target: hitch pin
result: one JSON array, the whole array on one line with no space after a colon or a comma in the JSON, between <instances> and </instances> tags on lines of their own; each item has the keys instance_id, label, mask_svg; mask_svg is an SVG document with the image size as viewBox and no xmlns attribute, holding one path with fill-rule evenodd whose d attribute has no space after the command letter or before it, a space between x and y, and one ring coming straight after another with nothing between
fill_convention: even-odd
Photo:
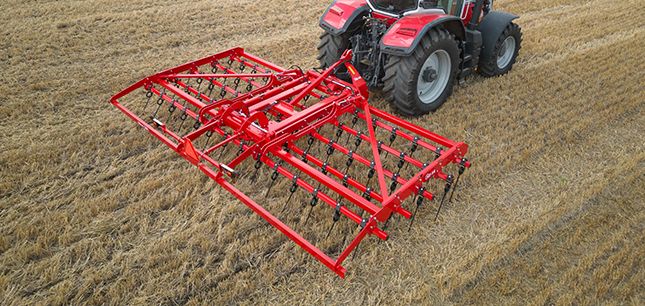
<instances>
[{"instance_id":1,"label":"hitch pin","mask_svg":"<svg viewBox=\"0 0 645 306\"><path fill-rule=\"evenodd\" d=\"M251 125L256 128L265 133L267 133L269 132L265 129L261 127L254 122L252 122Z\"/></svg>"}]
</instances>

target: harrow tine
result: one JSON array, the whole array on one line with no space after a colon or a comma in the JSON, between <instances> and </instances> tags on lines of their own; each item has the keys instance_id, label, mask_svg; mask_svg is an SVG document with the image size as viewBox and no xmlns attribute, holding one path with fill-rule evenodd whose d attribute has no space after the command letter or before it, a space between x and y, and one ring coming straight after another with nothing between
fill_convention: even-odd
<instances>
[{"instance_id":1,"label":"harrow tine","mask_svg":"<svg viewBox=\"0 0 645 306\"><path fill-rule=\"evenodd\" d=\"M417 151L418 147L418 143L419 137L417 136L414 137L412 148L411 146L410 150L410 154L408 155L411 159L412 158L414 153ZM406 170L409 164L410 163L406 163L404 169L402 170Z\"/></svg>"},{"instance_id":2,"label":"harrow tine","mask_svg":"<svg viewBox=\"0 0 645 306\"><path fill-rule=\"evenodd\" d=\"M170 122L170 119L174 116L172 116L175 110L176 110L176 106L174 105L175 101L174 98L171 102L171 104L168 109L169 114L167 119L166 122ZM174 124L174 119L173 122Z\"/></svg>"},{"instance_id":3,"label":"harrow tine","mask_svg":"<svg viewBox=\"0 0 645 306\"><path fill-rule=\"evenodd\" d=\"M350 150L348 154L348 158L346 162L346 166L347 166L344 172L344 173L348 174L350 172L348 172L350 168L353 163L354 159L353 158L354 151L352 150Z\"/></svg>"},{"instance_id":4,"label":"harrow tine","mask_svg":"<svg viewBox=\"0 0 645 306\"><path fill-rule=\"evenodd\" d=\"M353 129L359 118L358 117L358 110L355 110L354 114L354 118L352 118L352 124L351 128ZM351 137L351 134L348 133L348 135L345 145L346 147Z\"/></svg>"},{"instance_id":5,"label":"harrow tine","mask_svg":"<svg viewBox=\"0 0 645 306\"><path fill-rule=\"evenodd\" d=\"M340 217L340 210L343 205L340 201L336 205L335 214L334 212L333 218L333 222L331 226L327 236L326 235L326 239L328 239L333 229L335 224L339 221ZM343 243L344 245L344 240Z\"/></svg>"},{"instance_id":6,"label":"harrow tine","mask_svg":"<svg viewBox=\"0 0 645 306\"><path fill-rule=\"evenodd\" d=\"M251 179L251 183L254 183L260 168L261 168L262 164L262 162L258 157L258 159L254 165L255 170Z\"/></svg>"},{"instance_id":7,"label":"harrow tine","mask_svg":"<svg viewBox=\"0 0 645 306\"><path fill-rule=\"evenodd\" d=\"M375 168L374 170L375 164L375 163L373 160L370 164L370 170L368 170L368 180L366 184L364 185L368 186L371 180L374 176L376 172Z\"/></svg>"},{"instance_id":8,"label":"harrow tine","mask_svg":"<svg viewBox=\"0 0 645 306\"><path fill-rule=\"evenodd\" d=\"M293 195L297 190L298 185L296 184L297 180L299 177L295 175L294 176L292 180L293 183L289 189L290 193L290 194L282 209L282 213L285 210Z\"/></svg>"},{"instance_id":9,"label":"harrow tine","mask_svg":"<svg viewBox=\"0 0 645 306\"><path fill-rule=\"evenodd\" d=\"M220 160L221 160L221 157L226 148L228 144L229 143L227 143L223 145L217 159Z\"/></svg>"},{"instance_id":10,"label":"harrow tine","mask_svg":"<svg viewBox=\"0 0 645 306\"><path fill-rule=\"evenodd\" d=\"M208 130L206 133L207 139L204 146L202 150L202 152L205 151L211 138L213 134L213 131L212 130Z\"/></svg>"},{"instance_id":11,"label":"harrow tine","mask_svg":"<svg viewBox=\"0 0 645 306\"><path fill-rule=\"evenodd\" d=\"M412 226L418 211L419 207L422 205L423 201L423 194L425 190L425 188L423 187L421 187L416 197L415 196L416 204L417 204L415 210L410 219L410 223L409 227L408 232L410 232Z\"/></svg>"},{"instance_id":12,"label":"harrow tine","mask_svg":"<svg viewBox=\"0 0 645 306\"><path fill-rule=\"evenodd\" d=\"M278 170L277 170L279 166L281 165L276 163L274 166L274 171L271 175L271 182L269 186L265 195L265 198L267 198L270 191L274 183L278 176Z\"/></svg>"},{"instance_id":13,"label":"harrow tine","mask_svg":"<svg viewBox=\"0 0 645 306\"><path fill-rule=\"evenodd\" d=\"M390 142L388 146L391 147L392 147L392 143L396 140L397 136L396 132L398 129L397 127L393 127L393 128L391 132L390 139L389 137ZM385 159L388 155L388 151L386 151L386 153L384 157L382 158ZM374 119L376 119L375 117Z\"/></svg>"},{"instance_id":14,"label":"harrow tine","mask_svg":"<svg viewBox=\"0 0 645 306\"><path fill-rule=\"evenodd\" d=\"M311 200L310 201L310 205L311 207L308 214L305 222L304 225L306 225L310 217L314 207L317 205L318 201L318 196L317 198L318 190L319 189L314 189L312 193L313 196Z\"/></svg>"},{"instance_id":15,"label":"harrow tine","mask_svg":"<svg viewBox=\"0 0 645 306\"><path fill-rule=\"evenodd\" d=\"M437 220L438 216L444 202L444 200L447 194L451 187L451 183L449 183L453 180L451 179L452 175L449 175L449 182L445 185L444 192L441 202L434 220L435 221Z\"/></svg>"},{"instance_id":16,"label":"harrow tine","mask_svg":"<svg viewBox=\"0 0 645 306\"><path fill-rule=\"evenodd\" d=\"M157 101L158 106L155 112L152 116L152 117L156 117L156 115L158 112L158 111L163 103L163 98L161 97L165 94L164 93L160 93L160 96Z\"/></svg>"},{"instance_id":17,"label":"harrow tine","mask_svg":"<svg viewBox=\"0 0 645 306\"><path fill-rule=\"evenodd\" d=\"M343 133L343 129L342 128L344 124L344 123L341 122L337 127L336 135L337 137L335 142L339 143L338 142Z\"/></svg>"},{"instance_id":18,"label":"harrow tine","mask_svg":"<svg viewBox=\"0 0 645 306\"><path fill-rule=\"evenodd\" d=\"M358 254L358 249L360 245L360 241L361 243L362 241L363 240L359 241L355 248L353 252L352 259L353 260L355 259L357 252ZM367 223L367 219L361 219L363 220L359 225L359 227L363 228L365 227ZM359 234L360 236L360 233Z\"/></svg>"},{"instance_id":19,"label":"harrow tine","mask_svg":"<svg viewBox=\"0 0 645 306\"><path fill-rule=\"evenodd\" d=\"M146 97L148 98L146 103L143 109L144 111L147 107L147 106L149 103L153 94L152 90L149 89L146 93Z\"/></svg>"},{"instance_id":20,"label":"harrow tine","mask_svg":"<svg viewBox=\"0 0 645 306\"><path fill-rule=\"evenodd\" d=\"M305 227L310 217L314 207L313 204L310 208L310 209L305 221L304 225Z\"/></svg>"},{"instance_id":21,"label":"harrow tine","mask_svg":"<svg viewBox=\"0 0 645 306\"><path fill-rule=\"evenodd\" d=\"M179 129L178 127L178 132L180 132L184 122L185 122L186 119L188 115L186 113L187 105L184 105L183 113L184 114L180 115L180 119L183 121L180 123Z\"/></svg>"},{"instance_id":22,"label":"harrow tine","mask_svg":"<svg viewBox=\"0 0 645 306\"><path fill-rule=\"evenodd\" d=\"M465 169L465 167L464 165L460 165L458 174L457 178L455 182L454 188L453 188L449 199L449 203L451 203L453 195L454 195L455 191L457 188L460 176L464 173ZM462 159L462 164L465 163L466 159L464 159L466 158Z\"/></svg>"}]
</instances>

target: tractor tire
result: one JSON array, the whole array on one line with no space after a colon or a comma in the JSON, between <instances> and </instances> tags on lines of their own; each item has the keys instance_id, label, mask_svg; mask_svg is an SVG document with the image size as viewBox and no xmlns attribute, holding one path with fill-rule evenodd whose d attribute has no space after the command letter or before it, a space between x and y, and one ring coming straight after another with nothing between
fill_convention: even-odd
<instances>
[{"instance_id":1,"label":"tractor tire","mask_svg":"<svg viewBox=\"0 0 645 306\"><path fill-rule=\"evenodd\" d=\"M321 41L317 48L319 52L319 54L317 58L320 63L320 68L325 69L331 66L340 59L341 56L350 46L349 36L345 34L335 36L326 32L325 32L319 36ZM336 76L346 81L349 80L349 76L346 66L342 65L336 69Z\"/></svg>"},{"instance_id":2,"label":"tractor tire","mask_svg":"<svg viewBox=\"0 0 645 306\"><path fill-rule=\"evenodd\" d=\"M516 61L521 45L522 39L522 35L520 27L514 23L511 22L504 30L498 39L495 45L492 58L486 62L480 62L478 72L485 77L492 77L506 74L511 70L513 65Z\"/></svg>"},{"instance_id":3,"label":"tractor tire","mask_svg":"<svg viewBox=\"0 0 645 306\"><path fill-rule=\"evenodd\" d=\"M454 36L443 28L436 27L429 30L410 55L405 57L391 55L385 67L385 72L383 92L386 100L401 114L408 117L416 117L436 110L444 103L451 94L457 77L459 65L461 61L459 45Z\"/></svg>"}]
</instances>

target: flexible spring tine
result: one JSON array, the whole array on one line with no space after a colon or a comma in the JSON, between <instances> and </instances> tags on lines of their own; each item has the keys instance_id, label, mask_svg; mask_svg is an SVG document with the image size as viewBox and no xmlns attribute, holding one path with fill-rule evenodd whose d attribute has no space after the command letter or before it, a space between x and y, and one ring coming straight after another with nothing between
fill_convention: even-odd
<instances>
[{"instance_id":1,"label":"flexible spring tine","mask_svg":"<svg viewBox=\"0 0 645 306\"><path fill-rule=\"evenodd\" d=\"M314 189L312 193L313 196L311 200L310 201L310 205L311 207L308 214L305 222L304 225L306 225L310 217L314 207L317 205L318 201L318 196L317 198L318 190L319 189Z\"/></svg>"},{"instance_id":2,"label":"flexible spring tine","mask_svg":"<svg viewBox=\"0 0 645 306\"><path fill-rule=\"evenodd\" d=\"M419 208L422 204L423 200L423 198L422 196L425 191L425 188L421 187L415 199L417 205L413 214L410 219L410 225L408 231L409 233L411 229L414 221L416 218L417 213Z\"/></svg>"},{"instance_id":3,"label":"flexible spring tine","mask_svg":"<svg viewBox=\"0 0 645 306\"><path fill-rule=\"evenodd\" d=\"M227 143L223 145L219 154L217 160L221 160L221 157L226 148L228 144L229 143Z\"/></svg>"},{"instance_id":4,"label":"flexible spring tine","mask_svg":"<svg viewBox=\"0 0 645 306\"><path fill-rule=\"evenodd\" d=\"M337 137L336 142L338 142L343 133L343 129L342 128L344 124L344 123L341 122L337 127L336 135Z\"/></svg>"},{"instance_id":5,"label":"flexible spring tine","mask_svg":"<svg viewBox=\"0 0 645 306\"><path fill-rule=\"evenodd\" d=\"M147 93L146 91L146 97L148 98L146 103L143 109L144 111L147 107L147 106L149 103L153 94L152 90L149 89Z\"/></svg>"},{"instance_id":6,"label":"flexible spring tine","mask_svg":"<svg viewBox=\"0 0 645 306\"><path fill-rule=\"evenodd\" d=\"M355 258L355 257L358 252L359 246L360 246L360 242L362 242L363 241L359 241L359 242L356 246L353 252L352 259L353 261ZM366 219L363 219L363 220L359 226L359 227L363 228L362 227L366 226Z\"/></svg>"},{"instance_id":7,"label":"flexible spring tine","mask_svg":"<svg viewBox=\"0 0 645 306\"><path fill-rule=\"evenodd\" d=\"M277 170L280 166L279 164L275 164L274 169L274 171L271 176L271 182L269 186L265 195L265 198L267 198L271 188L272 188L273 185L278 176L278 170Z\"/></svg>"},{"instance_id":8,"label":"flexible spring tine","mask_svg":"<svg viewBox=\"0 0 645 306\"><path fill-rule=\"evenodd\" d=\"M358 111L357 109L354 113L354 118L352 118L352 124L351 128L353 129L358 120ZM351 139L351 135L349 132L348 135L345 145L346 147L349 142L350 137Z\"/></svg>"},{"instance_id":9,"label":"flexible spring tine","mask_svg":"<svg viewBox=\"0 0 645 306\"><path fill-rule=\"evenodd\" d=\"M206 132L207 139L205 144L202 150L202 152L206 149L213 133L213 132L214 131L210 130Z\"/></svg>"},{"instance_id":10,"label":"flexible spring tine","mask_svg":"<svg viewBox=\"0 0 645 306\"><path fill-rule=\"evenodd\" d=\"M153 117L156 117L156 115L158 111L163 103L163 98L161 97L165 94L164 93L160 93L160 96L157 101L158 107L153 115Z\"/></svg>"},{"instance_id":11,"label":"flexible spring tine","mask_svg":"<svg viewBox=\"0 0 645 306\"><path fill-rule=\"evenodd\" d=\"M167 120L165 121L170 123L171 121L170 120L173 116L173 114L176 108L175 104L174 106L175 101L174 99L170 101L171 105L168 109L169 115ZM174 119L172 122L173 123L174 123Z\"/></svg>"},{"instance_id":12,"label":"flexible spring tine","mask_svg":"<svg viewBox=\"0 0 645 306\"><path fill-rule=\"evenodd\" d=\"M408 155L411 159L412 158L414 153L417 151L418 147L418 143L419 137L417 136L415 136L413 142L413 144L410 150L410 154ZM403 171L406 170L409 164L410 163L406 163L404 168Z\"/></svg>"},{"instance_id":13,"label":"flexible spring tine","mask_svg":"<svg viewBox=\"0 0 645 306\"><path fill-rule=\"evenodd\" d=\"M308 149L305 151L310 151L311 148L313 143L315 142L315 139L310 133L310 137L307 141L308 145Z\"/></svg>"},{"instance_id":14,"label":"flexible spring tine","mask_svg":"<svg viewBox=\"0 0 645 306\"><path fill-rule=\"evenodd\" d=\"M443 194L442 199L436 215L434 221L436 221L440 212L441 209L444 202L444 200L447 194L450 189L450 183L448 183L445 185L444 192L444 196Z\"/></svg>"},{"instance_id":15,"label":"flexible spring tine","mask_svg":"<svg viewBox=\"0 0 645 306\"><path fill-rule=\"evenodd\" d=\"M328 234L325 239L328 239L333 229L335 224L336 224L336 221L334 221L331 226L329 231Z\"/></svg>"},{"instance_id":16,"label":"flexible spring tine","mask_svg":"<svg viewBox=\"0 0 645 306\"><path fill-rule=\"evenodd\" d=\"M184 112L180 117L181 121L182 120L178 129L178 132L180 132L182 128L184 122L185 122L187 115L185 111L186 109L186 105L184 108Z\"/></svg>"},{"instance_id":17,"label":"flexible spring tine","mask_svg":"<svg viewBox=\"0 0 645 306\"><path fill-rule=\"evenodd\" d=\"M451 203L452 199L456 189L457 189L457 185L459 181L460 176L464 173L465 169L465 166L461 165L459 168L459 170L457 178L455 182L454 188L453 188L449 199L449 203ZM462 159L465 160L465 159L466 158Z\"/></svg>"},{"instance_id":18,"label":"flexible spring tine","mask_svg":"<svg viewBox=\"0 0 645 306\"><path fill-rule=\"evenodd\" d=\"M397 136L396 132L398 129L397 127L393 127L392 131L391 132L390 138L390 142L388 146L388 147L392 147L392 143L394 142ZM385 156L382 158L385 159L388 155L388 151L386 151ZM375 117L374 119L376 119Z\"/></svg>"},{"instance_id":19,"label":"flexible spring tine","mask_svg":"<svg viewBox=\"0 0 645 306\"><path fill-rule=\"evenodd\" d=\"M201 78L199 78L195 81L198 83L197 89L199 92L202 83L203 81L203 79ZM201 74L198 70L197 73L197 74Z\"/></svg>"},{"instance_id":20,"label":"flexible spring tine","mask_svg":"<svg viewBox=\"0 0 645 306\"><path fill-rule=\"evenodd\" d=\"M223 145L218 156L217 160L220 160L222 155L226 148L228 144L229 143L227 143Z\"/></svg>"},{"instance_id":21,"label":"flexible spring tine","mask_svg":"<svg viewBox=\"0 0 645 306\"><path fill-rule=\"evenodd\" d=\"M292 180L293 183L289 190L290 192L290 194L287 201L286 200L285 204L282 209L282 213L285 210L293 195L297 190L297 186L296 182L298 178L295 174Z\"/></svg>"},{"instance_id":22,"label":"flexible spring tine","mask_svg":"<svg viewBox=\"0 0 645 306\"><path fill-rule=\"evenodd\" d=\"M328 239L333 229L335 224L339 221L341 215L340 213L341 207L344 205L340 202L337 202L334 215L333 216L333 222L331 226L327 236L326 239ZM344 240L343 243L344 245Z\"/></svg>"},{"instance_id":23,"label":"flexible spring tine","mask_svg":"<svg viewBox=\"0 0 645 306\"><path fill-rule=\"evenodd\" d=\"M260 168L261 168L262 164L262 161L258 159L255 164L254 166L256 170L255 170L251 179L251 183L254 183Z\"/></svg>"},{"instance_id":24,"label":"flexible spring tine","mask_svg":"<svg viewBox=\"0 0 645 306\"><path fill-rule=\"evenodd\" d=\"M351 177L349 174L345 174L342 180L342 183L343 187L347 188L349 186L348 179L352 178ZM337 202L340 202L341 198L342 200L342 195L339 194L338 197ZM362 215L361 216L362 218Z\"/></svg>"},{"instance_id":25,"label":"flexible spring tine","mask_svg":"<svg viewBox=\"0 0 645 306\"><path fill-rule=\"evenodd\" d=\"M305 222L304 225L305 227L310 217L313 210L314 206L311 206Z\"/></svg>"},{"instance_id":26,"label":"flexible spring tine","mask_svg":"<svg viewBox=\"0 0 645 306\"><path fill-rule=\"evenodd\" d=\"M352 150L350 150L348 154L348 158L346 162L346 168L344 172L344 173L349 174L349 172L348 172L350 168L353 163L354 160L352 156L353 156L354 151Z\"/></svg>"}]
</instances>

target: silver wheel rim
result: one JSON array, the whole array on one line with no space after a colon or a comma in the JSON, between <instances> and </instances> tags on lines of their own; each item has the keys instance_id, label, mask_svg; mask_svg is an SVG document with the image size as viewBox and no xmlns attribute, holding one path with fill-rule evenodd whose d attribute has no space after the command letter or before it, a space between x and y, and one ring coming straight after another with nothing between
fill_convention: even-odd
<instances>
[{"instance_id":1,"label":"silver wheel rim","mask_svg":"<svg viewBox=\"0 0 645 306\"><path fill-rule=\"evenodd\" d=\"M499 69L504 69L510 63L514 53L516 44L514 36L508 36L501 45L497 57L497 64Z\"/></svg>"},{"instance_id":2,"label":"silver wheel rim","mask_svg":"<svg viewBox=\"0 0 645 306\"><path fill-rule=\"evenodd\" d=\"M451 67L451 60L449 54L444 50L437 50L430 55L426 60L419 73L417 84L417 93L420 100L425 104L429 104L435 101L443 92L447 84L450 77ZM434 69L436 72L436 79L427 83L423 77L424 71L427 69Z\"/></svg>"}]
</instances>

